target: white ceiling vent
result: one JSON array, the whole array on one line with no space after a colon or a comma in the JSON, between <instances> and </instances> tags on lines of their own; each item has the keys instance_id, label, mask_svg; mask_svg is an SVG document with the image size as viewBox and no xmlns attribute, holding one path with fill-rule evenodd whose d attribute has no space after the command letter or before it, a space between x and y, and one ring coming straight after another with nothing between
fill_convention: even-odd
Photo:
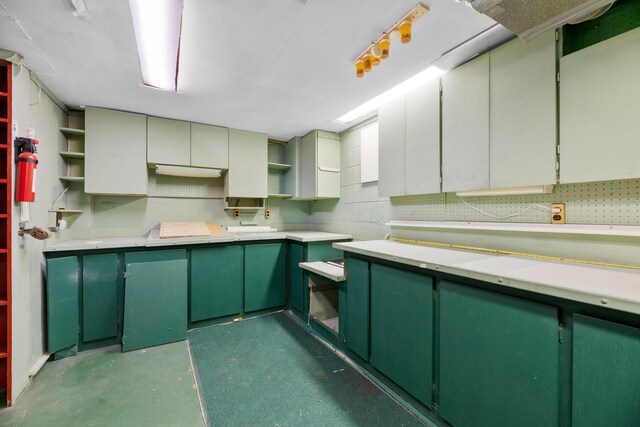
<instances>
[{"instance_id":1,"label":"white ceiling vent","mask_svg":"<svg viewBox=\"0 0 640 427\"><path fill-rule=\"evenodd\" d=\"M571 21L579 21L585 18L591 19L606 11L615 0L469 0L468 4L477 11L490 17L520 37L523 41L528 41L548 30L559 27Z\"/></svg>"}]
</instances>

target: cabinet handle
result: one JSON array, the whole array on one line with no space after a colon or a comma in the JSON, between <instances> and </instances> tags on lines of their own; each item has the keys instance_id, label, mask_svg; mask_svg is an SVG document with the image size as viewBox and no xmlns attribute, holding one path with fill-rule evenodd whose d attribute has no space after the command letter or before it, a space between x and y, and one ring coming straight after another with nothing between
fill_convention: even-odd
<instances>
[{"instance_id":1,"label":"cabinet handle","mask_svg":"<svg viewBox=\"0 0 640 427\"><path fill-rule=\"evenodd\" d=\"M320 166L318 166L318 169L321 171L327 172L338 173L340 172L340 169L324 167Z\"/></svg>"}]
</instances>

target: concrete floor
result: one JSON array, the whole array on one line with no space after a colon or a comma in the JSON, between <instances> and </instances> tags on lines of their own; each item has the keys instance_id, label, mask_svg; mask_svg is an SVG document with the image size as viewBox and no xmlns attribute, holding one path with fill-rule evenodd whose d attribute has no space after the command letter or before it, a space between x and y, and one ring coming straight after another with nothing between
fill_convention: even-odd
<instances>
[{"instance_id":1,"label":"concrete floor","mask_svg":"<svg viewBox=\"0 0 640 427\"><path fill-rule=\"evenodd\" d=\"M83 352L75 356L56 361L46 363L31 385L24 391L13 407L0 410L0 426L15 427L110 426L204 426L190 363L186 342L170 344L121 354L119 347Z\"/></svg>"}]
</instances>

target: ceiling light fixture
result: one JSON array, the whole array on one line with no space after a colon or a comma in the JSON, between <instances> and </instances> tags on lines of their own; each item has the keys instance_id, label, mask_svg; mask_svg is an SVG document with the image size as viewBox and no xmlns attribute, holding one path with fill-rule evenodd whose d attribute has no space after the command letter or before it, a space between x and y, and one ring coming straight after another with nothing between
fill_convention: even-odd
<instances>
[{"instance_id":1,"label":"ceiling light fixture","mask_svg":"<svg viewBox=\"0 0 640 427\"><path fill-rule=\"evenodd\" d=\"M168 91L176 91L177 85L178 63L183 5L183 0L129 0L142 74L144 85Z\"/></svg>"},{"instance_id":2,"label":"ceiling light fixture","mask_svg":"<svg viewBox=\"0 0 640 427\"><path fill-rule=\"evenodd\" d=\"M363 77L365 72L369 72L372 66L377 66L380 62L389 57L390 35L399 37L402 43L407 45L411 40L412 24L429 12L429 7L419 2L415 7L387 30L370 46L355 59L352 61L356 68L356 77ZM364 61L364 71L363 73L360 61Z\"/></svg>"},{"instance_id":3,"label":"ceiling light fixture","mask_svg":"<svg viewBox=\"0 0 640 427\"><path fill-rule=\"evenodd\" d=\"M375 111L382 105L387 103L394 99L407 93L444 74L445 72L439 68L432 66L413 76L401 83L366 102L338 118L335 121L342 124L349 124L355 120Z\"/></svg>"}]
</instances>

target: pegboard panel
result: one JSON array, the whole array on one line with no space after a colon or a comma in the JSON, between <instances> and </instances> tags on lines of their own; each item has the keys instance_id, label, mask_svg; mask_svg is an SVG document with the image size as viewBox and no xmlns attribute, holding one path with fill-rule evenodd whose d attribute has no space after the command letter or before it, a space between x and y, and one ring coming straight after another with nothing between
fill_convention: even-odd
<instances>
[{"instance_id":1,"label":"pegboard panel","mask_svg":"<svg viewBox=\"0 0 640 427\"><path fill-rule=\"evenodd\" d=\"M446 214L446 194L440 193L441 194L419 195L414 196L394 197L390 198L391 206L391 219L414 220L445 220Z\"/></svg>"},{"instance_id":2,"label":"pegboard panel","mask_svg":"<svg viewBox=\"0 0 640 427\"><path fill-rule=\"evenodd\" d=\"M533 208L521 215L501 220L484 215L465 205L455 193L435 195L403 197L391 199L392 208L391 219L400 220L433 220L544 223L550 223L550 207L552 203L566 203L566 222L570 224L601 224L624 225L640 225L640 179L574 184L556 185L552 194L520 196L466 197L465 201L482 210L497 216L507 216L524 210L533 204L540 205L549 209Z\"/></svg>"},{"instance_id":3,"label":"pegboard panel","mask_svg":"<svg viewBox=\"0 0 640 427\"><path fill-rule=\"evenodd\" d=\"M201 178L181 177L162 175L158 175L150 169L149 174L149 197L193 198L218 199L224 197L224 178Z\"/></svg>"}]
</instances>

